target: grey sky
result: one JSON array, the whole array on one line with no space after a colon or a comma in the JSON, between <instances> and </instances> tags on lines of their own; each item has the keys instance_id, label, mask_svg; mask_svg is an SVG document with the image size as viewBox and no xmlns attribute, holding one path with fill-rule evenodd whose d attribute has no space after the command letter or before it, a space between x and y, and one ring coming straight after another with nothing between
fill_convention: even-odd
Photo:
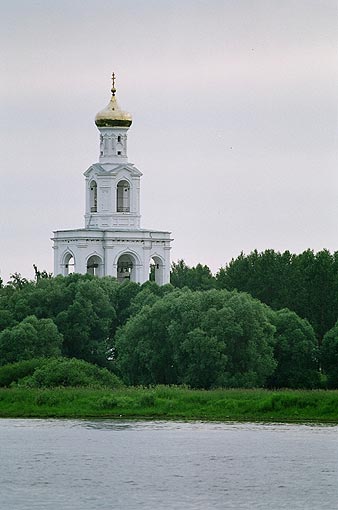
<instances>
[{"instance_id":1,"label":"grey sky","mask_svg":"<svg viewBox=\"0 0 338 510\"><path fill-rule=\"evenodd\" d=\"M242 251L271 248L298 252L306 248L338 250L338 131L337 0L139 0L14 1L2 3L0 25L1 65L1 123L0 143L1 167L0 208L1 217L0 274L6 281L14 270L32 278L32 263L52 272L53 256L50 239L53 230L82 227L84 223L84 171L98 159L98 133L93 120L96 113L108 103L111 71L117 74L117 96L121 107L132 113L134 121L129 133L129 159L143 172L141 196L142 227L171 230L174 238L172 260L184 258L188 264L206 263L215 271Z\"/></svg>"}]
</instances>

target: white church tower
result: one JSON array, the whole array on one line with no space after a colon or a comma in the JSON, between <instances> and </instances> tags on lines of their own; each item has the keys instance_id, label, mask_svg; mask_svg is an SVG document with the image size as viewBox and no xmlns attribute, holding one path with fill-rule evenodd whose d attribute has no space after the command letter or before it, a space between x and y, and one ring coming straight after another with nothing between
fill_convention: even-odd
<instances>
[{"instance_id":1,"label":"white church tower","mask_svg":"<svg viewBox=\"0 0 338 510\"><path fill-rule=\"evenodd\" d=\"M72 272L84 274L88 273L99 276L114 276L120 281L129 280L140 283L148 281L151 269L155 280L160 285L169 283L170 275L170 232L141 229L140 224L140 179L142 174L133 164L128 162L127 151L127 134L133 120L130 114L121 110L116 100L115 77L113 73L112 96L108 106L96 115L95 123L100 133L100 149L99 162L91 165L85 173L86 199L85 228L72 230L60 230L54 232L54 274L66 275Z\"/></svg>"}]
</instances>

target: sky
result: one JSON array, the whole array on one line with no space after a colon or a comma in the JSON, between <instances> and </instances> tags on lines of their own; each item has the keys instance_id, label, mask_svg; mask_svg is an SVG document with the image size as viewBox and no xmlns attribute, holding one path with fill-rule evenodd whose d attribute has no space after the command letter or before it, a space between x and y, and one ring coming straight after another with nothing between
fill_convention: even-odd
<instances>
[{"instance_id":1,"label":"sky","mask_svg":"<svg viewBox=\"0 0 338 510\"><path fill-rule=\"evenodd\" d=\"M94 123L95 114L109 103L112 71L117 75L117 98L121 107L133 115L133 123L128 134L128 158L142 171L141 192L142 228L171 230L173 239L171 257L174 262L183 258L188 265L206 264L215 272L242 252L270 249L298 253L307 249L338 251L338 37L337 0L132 0L14 0L2 2L0 26L0 147L1 169L0 204L0 277L7 281L12 273L19 272L28 279L33 277L33 263L41 270L53 271L52 231L84 227L84 171L99 158L99 134Z\"/></svg>"}]
</instances>

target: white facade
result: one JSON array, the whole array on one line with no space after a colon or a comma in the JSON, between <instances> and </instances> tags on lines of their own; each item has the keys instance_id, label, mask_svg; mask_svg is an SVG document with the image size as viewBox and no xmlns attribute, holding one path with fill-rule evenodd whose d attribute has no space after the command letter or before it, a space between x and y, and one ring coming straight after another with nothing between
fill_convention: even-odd
<instances>
[{"instance_id":1,"label":"white facade","mask_svg":"<svg viewBox=\"0 0 338 510\"><path fill-rule=\"evenodd\" d=\"M160 285L170 282L170 232L149 230L140 228L140 179L142 174L133 164L128 162L127 151L127 133L132 121L131 116L120 109L116 101L113 78L112 98L107 107L96 115L95 122L100 132L100 151L99 162L91 165L85 173L86 199L85 228L81 229L58 231L54 231L54 274L66 275L72 272L84 274L88 273L100 276L114 276L120 281L129 280L140 283L148 281L151 267L156 282Z\"/></svg>"}]
</instances>

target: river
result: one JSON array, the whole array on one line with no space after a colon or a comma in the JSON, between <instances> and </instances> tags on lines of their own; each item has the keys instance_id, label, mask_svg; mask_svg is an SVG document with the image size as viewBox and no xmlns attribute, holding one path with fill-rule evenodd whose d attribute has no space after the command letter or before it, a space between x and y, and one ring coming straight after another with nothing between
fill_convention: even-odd
<instances>
[{"instance_id":1,"label":"river","mask_svg":"<svg viewBox=\"0 0 338 510\"><path fill-rule=\"evenodd\" d=\"M338 427L277 424L252 424L148 421L0 419L0 505L2 510L135 510L207 510L211 509L248 510L289 510L338 509Z\"/></svg>"}]
</instances>

